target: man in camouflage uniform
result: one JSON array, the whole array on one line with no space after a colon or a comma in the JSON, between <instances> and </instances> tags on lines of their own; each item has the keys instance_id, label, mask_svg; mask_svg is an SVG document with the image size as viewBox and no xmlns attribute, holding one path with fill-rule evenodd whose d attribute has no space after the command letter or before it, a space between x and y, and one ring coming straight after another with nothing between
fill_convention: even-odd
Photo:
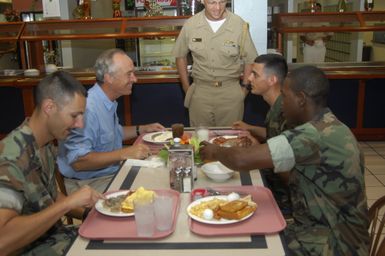
<instances>
[{"instance_id":1,"label":"man in camouflage uniform","mask_svg":"<svg viewBox=\"0 0 385 256\"><path fill-rule=\"evenodd\" d=\"M340 122L326 106L329 89L329 83L324 73L316 67L306 66L293 71L288 75L282 88L283 106L283 112L288 124L296 127L268 140L266 144L256 145L246 149L240 148L223 148L204 142L200 152L203 159L219 160L231 169L240 170L249 170L259 168L274 168L275 173L289 171L289 185L293 210L294 223L288 225L285 233L289 249L293 255L367 255L369 241L368 228L369 224L364 179L364 160L357 141L347 126Z\"/></svg>"},{"instance_id":2,"label":"man in camouflage uniform","mask_svg":"<svg viewBox=\"0 0 385 256\"><path fill-rule=\"evenodd\" d=\"M66 197L57 191L55 179L55 150L52 140L57 139L64 139L69 133L72 128L83 126L83 113L85 108L86 90L77 80L67 73L59 71L44 78L36 88L35 98L36 107L31 117L26 119L23 123L0 142L0 255L7 255L14 252L26 255L62 255L75 237L77 233L77 229L65 227L61 221L61 217L72 210L80 215L84 207L90 207L102 196L91 188L85 187L73 195Z\"/></svg>"},{"instance_id":3,"label":"man in camouflage uniform","mask_svg":"<svg viewBox=\"0 0 385 256\"><path fill-rule=\"evenodd\" d=\"M252 136L256 138L260 142L266 142L266 140L280 134L287 129L286 122L282 112L282 99L280 91L287 73L288 68L286 61L281 55L275 54L263 54L256 58L252 67L252 71L248 79L251 83L251 93L257 95L261 95L265 101L269 104L270 108L265 120L265 127L250 125L242 121L237 121L233 123L233 128L236 129L248 130ZM285 216L290 216L291 208L289 197L288 188L285 183L287 178L285 174L275 174L272 169L263 169L261 171L279 206Z\"/></svg>"}]
</instances>

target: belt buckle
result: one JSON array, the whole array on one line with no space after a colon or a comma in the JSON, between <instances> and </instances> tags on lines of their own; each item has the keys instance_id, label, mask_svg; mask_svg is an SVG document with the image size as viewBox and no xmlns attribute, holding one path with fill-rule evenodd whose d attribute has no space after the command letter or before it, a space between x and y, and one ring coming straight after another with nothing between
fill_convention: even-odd
<instances>
[{"instance_id":1,"label":"belt buckle","mask_svg":"<svg viewBox=\"0 0 385 256\"><path fill-rule=\"evenodd\" d=\"M214 87L221 87L222 85L222 81L214 81Z\"/></svg>"}]
</instances>

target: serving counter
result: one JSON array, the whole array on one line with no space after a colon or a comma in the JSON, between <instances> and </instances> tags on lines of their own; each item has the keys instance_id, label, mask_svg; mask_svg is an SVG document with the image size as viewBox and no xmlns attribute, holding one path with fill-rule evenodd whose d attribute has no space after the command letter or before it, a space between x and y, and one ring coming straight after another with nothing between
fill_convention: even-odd
<instances>
[{"instance_id":1,"label":"serving counter","mask_svg":"<svg viewBox=\"0 0 385 256\"><path fill-rule=\"evenodd\" d=\"M360 140L385 140L385 104L383 98L385 94L385 62L363 62L361 63L326 63L318 66L326 72L331 84L331 89L329 105L341 121L348 125ZM137 72L138 82L134 85L132 95L120 97L118 114L123 124L142 124L152 122L159 122L168 127L173 123L183 123L188 126L188 112L183 105L184 94L179 82L179 75L175 72ZM25 116L30 116L34 108L33 95L34 88L45 74L35 77L13 76L2 76L0 71L0 117L1 121L0 132L3 136L21 123ZM244 121L251 123L262 124L269 106L263 101L262 97L249 94L245 100L245 110ZM88 88L95 83L95 77L92 69L85 69L81 70L67 69ZM288 69L293 69L305 64L290 64Z\"/></svg>"}]
</instances>

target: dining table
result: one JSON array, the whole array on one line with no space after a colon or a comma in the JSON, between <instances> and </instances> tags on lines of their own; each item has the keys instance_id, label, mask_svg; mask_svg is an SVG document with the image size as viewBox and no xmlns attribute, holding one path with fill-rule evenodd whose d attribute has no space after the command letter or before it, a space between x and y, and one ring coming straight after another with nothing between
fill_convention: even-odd
<instances>
[{"instance_id":1,"label":"dining table","mask_svg":"<svg viewBox=\"0 0 385 256\"><path fill-rule=\"evenodd\" d=\"M123 234L124 228L128 231L135 227L134 216L126 217L116 217L104 216L93 208L84 222L80 225L79 234L67 251L67 255L138 255L158 255L162 256L183 255L213 255L217 256L236 255L272 255L276 256L287 255L287 246L283 234L286 224L269 189L265 187L264 179L259 170L253 170L246 172L235 172L231 179L224 182L218 183L211 180L202 172L201 166L197 166L197 179L193 185L193 189L222 189L235 190L250 189L258 195L260 190L267 195L266 202L258 202L258 207L253 217L240 223L226 224L221 226L198 223L191 219L186 209L192 200L191 193L180 193L170 189L169 172L166 164L155 167L148 165L141 165L131 161L125 161L110 183L106 192L125 190L134 190L140 187L157 191L165 191L170 190L177 195L177 206L173 228L170 232L161 234L152 238L142 238L131 236L126 237L117 235L110 235L116 233ZM267 213L266 220L260 220L267 232L258 231L258 227L253 227L251 219L258 221L259 216L262 216L262 208L265 203L275 209L275 223L270 222L271 213ZM243 132L229 129L210 129L210 138L231 134L238 136ZM149 146L153 154L157 153L164 145L143 140L144 135L140 135L134 143L143 143ZM100 233L92 236L91 226ZM191 136L194 131L185 131ZM112 223L113 227L108 227L106 223ZM250 229L258 232L248 231Z\"/></svg>"}]
</instances>

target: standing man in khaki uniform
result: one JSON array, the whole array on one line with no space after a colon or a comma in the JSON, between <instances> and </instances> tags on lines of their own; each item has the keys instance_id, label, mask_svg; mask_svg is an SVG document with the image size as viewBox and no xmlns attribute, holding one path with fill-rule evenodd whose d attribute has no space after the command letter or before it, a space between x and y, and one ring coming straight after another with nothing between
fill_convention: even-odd
<instances>
[{"instance_id":1,"label":"standing man in khaki uniform","mask_svg":"<svg viewBox=\"0 0 385 256\"><path fill-rule=\"evenodd\" d=\"M183 27L173 50L181 82L186 95L185 100L185 106L189 108L190 126L204 125L209 126L231 126L233 122L243 119L244 105L244 99L247 92L246 88L240 86L240 76L243 70L243 85L245 85L250 74L253 61L258 55L249 33L247 23L238 16L226 10L226 0L203 0L205 9L188 20ZM187 56L190 51L193 58L192 76L194 83L190 86L188 77L187 64Z\"/></svg>"},{"instance_id":2,"label":"standing man in khaki uniform","mask_svg":"<svg viewBox=\"0 0 385 256\"><path fill-rule=\"evenodd\" d=\"M334 32L311 32L307 33L300 33L300 39L304 44L303 53L304 59L303 63L321 63L325 61L326 51L326 44L331 38ZM304 27L323 26L329 26L329 23L321 22L316 23L304 23L303 25ZM315 12L322 12L322 7L320 3L315 3Z\"/></svg>"}]
</instances>

